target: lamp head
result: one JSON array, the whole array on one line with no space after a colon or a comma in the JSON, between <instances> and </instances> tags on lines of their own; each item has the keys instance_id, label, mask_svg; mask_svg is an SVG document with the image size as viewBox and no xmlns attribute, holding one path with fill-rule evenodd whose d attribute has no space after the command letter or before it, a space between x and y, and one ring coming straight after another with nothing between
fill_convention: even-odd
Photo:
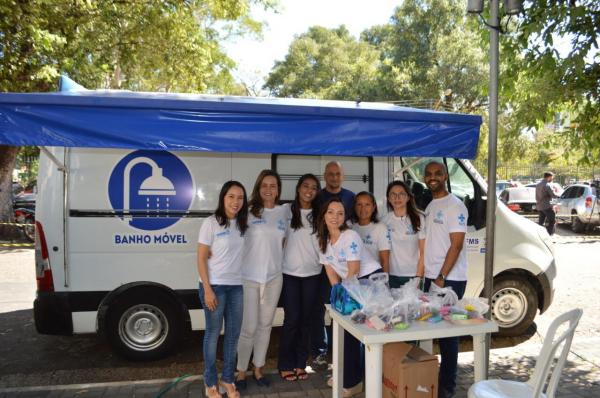
<instances>
[{"instance_id":1,"label":"lamp head","mask_svg":"<svg viewBox=\"0 0 600 398\"><path fill-rule=\"evenodd\" d=\"M504 0L504 13L507 15L516 15L520 13L523 9L522 2L521 0Z\"/></svg>"},{"instance_id":2,"label":"lamp head","mask_svg":"<svg viewBox=\"0 0 600 398\"><path fill-rule=\"evenodd\" d=\"M467 5L467 12L471 14L481 14L483 11L483 0L468 0Z\"/></svg>"}]
</instances>

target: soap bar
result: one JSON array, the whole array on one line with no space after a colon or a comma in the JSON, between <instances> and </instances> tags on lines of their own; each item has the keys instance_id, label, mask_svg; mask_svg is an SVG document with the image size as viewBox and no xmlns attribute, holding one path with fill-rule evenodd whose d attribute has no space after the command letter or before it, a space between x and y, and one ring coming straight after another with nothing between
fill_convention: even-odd
<instances>
[{"instance_id":1,"label":"soap bar","mask_svg":"<svg viewBox=\"0 0 600 398\"><path fill-rule=\"evenodd\" d=\"M430 312L430 313L423 314L422 316L417 319L417 320L422 321L424 321L428 319L434 315Z\"/></svg>"},{"instance_id":2,"label":"soap bar","mask_svg":"<svg viewBox=\"0 0 600 398\"><path fill-rule=\"evenodd\" d=\"M374 328L377 330L383 330L386 328L386 324L378 317L377 316L373 316L369 318L369 321L373 327Z\"/></svg>"},{"instance_id":3,"label":"soap bar","mask_svg":"<svg viewBox=\"0 0 600 398\"><path fill-rule=\"evenodd\" d=\"M465 314L452 314L451 317L452 320L464 320L468 319L468 316Z\"/></svg>"},{"instance_id":4,"label":"soap bar","mask_svg":"<svg viewBox=\"0 0 600 398\"><path fill-rule=\"evenodd\" d=\"M408 328L408 324L404 323L405 322L400 322L395 325L394 328L398 330L403 330L407 328Z\"/></svg>"},{"instance_id":5,"label":"soap bar","mask_svg":"<svg viewBox=\"0 0 600 398\"><path fill-rule=\"evenodd\" d=\"M431 323L437 323L443 320L441 315L436 315L431 317L427 320L427 321Z\"/></svg>"}]
</instances>

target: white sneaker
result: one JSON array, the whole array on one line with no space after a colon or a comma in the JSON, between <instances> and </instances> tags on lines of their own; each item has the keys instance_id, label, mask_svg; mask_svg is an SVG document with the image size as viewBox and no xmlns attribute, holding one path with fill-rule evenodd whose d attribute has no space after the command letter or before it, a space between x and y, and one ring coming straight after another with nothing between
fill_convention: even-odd
<instances>
[{"instance_id":1,"label":"white sneaker","mask_svg":"<svg viewBox=\"0 0 600 398\"><path fill-rule=\"evenodd\" d=\"M363 390L363 383L361 382L356 385L350 388L344 388L343 391L343 397L347 398L358 394L362 392ZM330 387L334 386L333 385L333 377L331 377L327 380L327 385Z\"/></svg>"}]
</instances>

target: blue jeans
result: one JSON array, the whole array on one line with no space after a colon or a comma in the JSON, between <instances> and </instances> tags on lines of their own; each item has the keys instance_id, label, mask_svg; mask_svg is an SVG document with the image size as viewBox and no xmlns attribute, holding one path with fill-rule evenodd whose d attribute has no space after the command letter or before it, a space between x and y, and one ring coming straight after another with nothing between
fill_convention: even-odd
<instances>
[{"instance_id":1,"label":"blue jeans","mask_svg":"<svg viewBox=\"0 0 600 398\"><path fill-rule=\"evenodd\" d=\"M443 338L438 340L441 359L439 377L438 397L450 396L454 393L456 388L457 366L459 347L459 337ZM463 297L467 281L459 281L445 280L445 287L451 287L457 295L460 300ZM424 291L429 291L430 286L434 279L425 278Z\"/></svg>"},{"instance_id":2,"label":"blue jeans","mask_svg":"<svg viewBox=\"0 0 600 398\"><path fill-rule=\"evenodd\" d=\"M225 322L223 346L223 358L222 381L226 383L233 383L235 380L234 374L236 366L236 360L237 346L241 328L243 313L243 289L242 285L211 285L217 300L217 308L213 311L208 310L204 298L204 289L201 282L199 285L199 297L204 310L206 322L203 345L203 355L205 368L204 373L205 386L210 387L217 385L216 353L218 340L223 322Z\"/></svg>"}]
</instances>

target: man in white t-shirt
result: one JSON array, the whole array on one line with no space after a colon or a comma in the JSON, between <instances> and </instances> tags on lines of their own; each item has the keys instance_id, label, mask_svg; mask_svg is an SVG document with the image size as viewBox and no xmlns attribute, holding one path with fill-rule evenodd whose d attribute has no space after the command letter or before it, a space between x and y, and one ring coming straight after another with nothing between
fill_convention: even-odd
<instances>
[{"instance_id":1,"label":"man in white t-shirt","mask_svg":"<svg viewBox=\"0 0 600 398\"><path fill-rule=\"evenodd\" d=\"M460 199L448 192L447 187L448 174L445 165L435 161L427 164L425 168L424 181L431 192L433 199L425 210L426 235L425 242L425 290L429 290L431 282L441 287L451 287L461 299L466 288L467 270L466 251L464 247L464 241L467 230L468 211ZM458 337L439 339L441 359L438 394L438 398L448 398L453 396L456 388L457 365L459 341Z\"/></svg>"}]
</instances>

